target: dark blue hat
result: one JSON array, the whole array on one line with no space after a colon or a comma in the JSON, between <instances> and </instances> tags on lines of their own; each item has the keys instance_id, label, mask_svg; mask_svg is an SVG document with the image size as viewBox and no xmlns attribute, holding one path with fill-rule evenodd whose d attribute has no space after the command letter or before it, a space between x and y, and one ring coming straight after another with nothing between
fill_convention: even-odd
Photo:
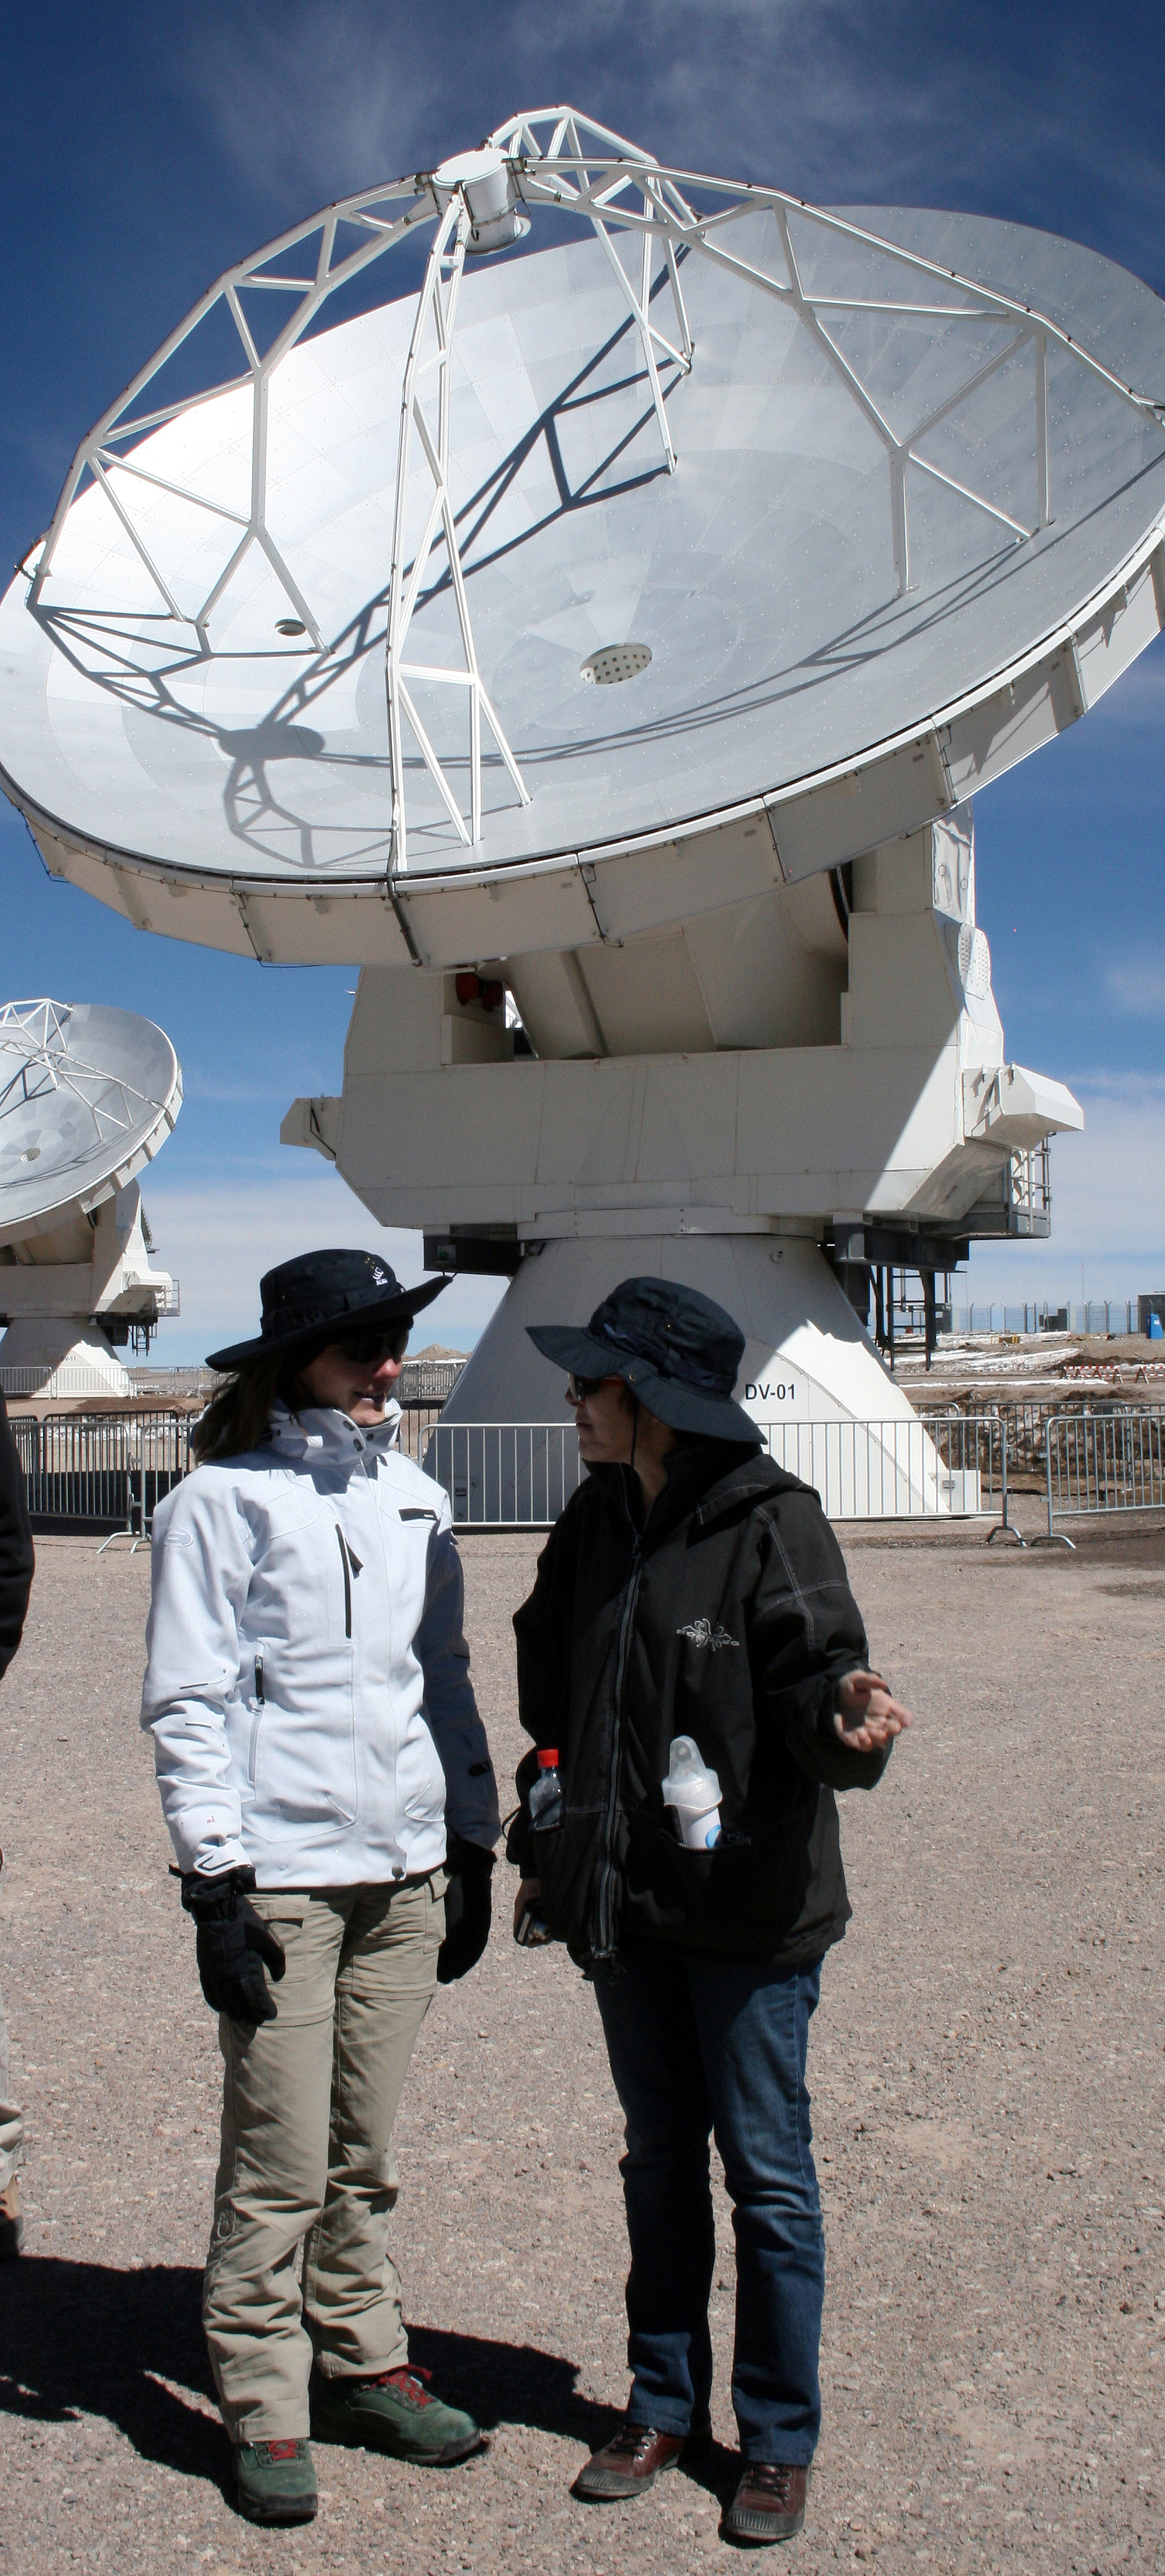
<instances>
[{"instance_id":1,"label":"dark blue hat","mask_svg":"<svg viewBox=\"0 0 1165 2576\"><path fill-rule=\"evenodd\" d=\"M745 1336L726 1311L694 1289L655 1277L636 1277L621 1282L594 1312L587 1327L529 1326L527 1330L539 1352L575 1376L620 1377L649 1412L676 1430L758 1446L757 1426L732 1397L745 1345Z\"/></svg>"},{"instance_id":2,"label":"dark blue hat","mask_svg":"<svg viewBox=\"0 0 1165 2576\"><path fill-rule=\"evenodd\" d=\"M381 1256L345 1248L319 1250L280 1264L260 1280L262 1311L260 1335L207 1356L207 1367L231 1371L252 1359L293 1351L311 1341L321 1346L355 1328L409 1322L449 1284L446 1274L412 1289L404 1288Z\"/></svg>"}]
</instances>

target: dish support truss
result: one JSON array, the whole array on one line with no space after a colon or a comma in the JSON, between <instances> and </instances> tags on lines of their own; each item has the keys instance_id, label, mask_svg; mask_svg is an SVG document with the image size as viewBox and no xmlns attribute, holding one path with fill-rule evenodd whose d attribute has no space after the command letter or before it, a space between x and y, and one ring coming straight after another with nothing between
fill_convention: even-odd
<instances>
[{"instance_id":1,"label":"dish support truss","mask_svg":"<svg viewBox=\"0 0 1165 2576\"><path fill-rule=\"evenodd\" d=\"M165 1118L170 1131L178 1114L169 1101L155 1101L121 1076L115 1075L82 1057L70 1037L71 1010L46 998L0 1005L0 1120L52 1094L64 1091L90 1111L97 1142L103 1145L138 1125L145 1109Z\"/></svg>"},{"instance_id":2,"label":"dish support truss","mask_svg":"<svg viewBox=\"0 0 1165 2576\"><path fill-rule=\"evenodd\" d=\"M1055 348L1165 433L1165 401L1131 386L1039 309L779 190L662 166L637 146L567 106L523 112L495 130L481 150L435 170L345 199L290 231L220 277L80 443L34 566L26 565L30 610L38 610L70 507L87 478L101 487L173 618L193 626L201 655L210 655L209 621L252 546L262 549L295 615L325 667L330 649L267 524L267 427L271 376L338 290L420 227L436 222L406 364L397 455L386 651L393 818L390 878L408 869L403 729L407 723L462 844L477 845L482 829L481 742L483 716L520 800L531 801L478 671L457 522L448 486L450 373L460 283L467 252L512 244L527 225L517 210L547 210L591 222L637 330L667 473L677 468L659 365L689 373L695 355L681 284L681 260L698 255L789 309L812 339L886 452L894 565L900 595L911 588L908 468L933 479L1022 543L1053 522L1048 415L1048 351ZM904 431L894 426L840 346L828 317L855 314L1010 326L1005 344L972 368L956 391ZM1035 493L1029 525L920 454L922 442L993 376L1030 348L1034 358ZM250 501L246 516L146 469L132 444L201 403L242 388L251 394ZM193 612L181 607L131 514L134 482L159 487L237 527L239 535L211 590ZM805 285L791 224L810 229L814 241L858 245L907 273L916 296L864 296ZM213 312L225 311L241 346L244 372L151 410L139 409L150 385ZM457 610L465 669L411 663L404 658L408 631L434 547L443 546ZM419 679L468 693L470 794L468 821L415 705L409 682ZM775 217L786 275L770 275L731 248L732 226L760 211ZM423 541L407 561L404 518L415 440L434 483ZM294 298L290 316L263 347L255 313L270 296ZM666 337L651 309L667 278L676 339ZM617 233L639 241L638 283L616 248ZM284 263L315 243L313 274L297 276ZM436 431L421 398L436 374Z\"/></svg>"}]
</instances>

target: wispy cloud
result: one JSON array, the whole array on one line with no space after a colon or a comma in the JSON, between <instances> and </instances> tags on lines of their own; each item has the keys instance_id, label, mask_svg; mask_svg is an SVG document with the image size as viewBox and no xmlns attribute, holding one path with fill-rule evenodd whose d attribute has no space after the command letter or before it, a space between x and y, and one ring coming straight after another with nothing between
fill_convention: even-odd
<instances>
[{"instance_id":1,"label":"wispy cloud","mask_svg":"<svg viewBox=\"0 0 1165 2576\"><path fill-rule=\"evenodd\" d=\"M975 13L935 12L931 0L892 0L876 11L856 0L578 0L571 9L532 10L521 0L458 17L448 36L403 0L292 0L277 13L243 4L222 17L200 13L185 49L170 57L169 74L195 97L242 178L304 213L313 201L409 170L477 140L510 111L567 98L665 158L694 168L769 179L833 201L961 204L1046 222L1050 193L1072 198L1079 220L1092 207L1119 208L1156 263L1165 171L1118 110L1115 66L1099 55L1086 22L1061 15L1053 45L1025 13L996 14L989 35ZM1112 153L1114 122L1123 136L1119 160Z\"/></svg>"},{"instance_id":2,"label":"wispy cloud","mask_svg":"<svg viewBox=\"0 0 1165 2576\"><path fill-rule=\"evenodd\" d=\"M1165 1079L1099 1072L1076 1085L1085 1109L1085 1132L1056 1138L1052 1148L1052 1236L1046 1243L972 1247L971 1278L975 1299L991 1295L1018 1303L1025 1297L1081 1298L1080 1266L1083 1261L1087 1296L1131 1297L1165 1283Z\"/></svg>"},{"instance_id":3,"label":"wispy cloud","mask_svg":"<svg viewBox=\"0 0 1165 2576\"><path fill-rule=\"evenodd\" d=\"M1123 1011L1140 1016L1165 1016L1165 959L1151 957L1110 965L1105 976L1106 988L1113 1002Z\"/></svg>"},{"instance_id":4,"label":"wispy cloud","mask_svg":"<svg viewBox=\"0 0 1165 2576\"><path fill-rule=\"evenodd\" d=\"M160 1363L198 1361L210 1350L257 1328L260 1308L259 1282L263 1272L296 1254L324 1246L354 1246L381 1253L407 1285L424 1276L421 1236L415 1233L379 1227L329 1167L317 1156L286 1153L282 1167L197 1184L168 1180L163 1164L143 1178L143 1190L159 1263L181 1281L182 1314L179 1322L161 1329L155 1355ZM422 1339L442 1341L457 1349L472 1347L501 1296L504 1281L458 1279L426 1315Z\"/></svg>"}]
</instances>

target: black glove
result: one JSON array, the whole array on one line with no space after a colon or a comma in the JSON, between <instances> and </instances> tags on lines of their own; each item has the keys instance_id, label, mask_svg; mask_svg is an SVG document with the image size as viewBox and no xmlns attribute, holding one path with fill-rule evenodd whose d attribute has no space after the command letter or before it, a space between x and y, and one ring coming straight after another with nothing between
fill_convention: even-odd
<instances>
[{"instance_id":1,"label":"black glove","mask_svg":"<svg viewBox=\"0 0 1165 2576\"><path fill-rule=\"evenodd\" d=\"M182 1874L182 1903L197 1925L196 1958L204 1997L211 2009L250 2026L278 2017L263 1974L263 1963L276 1982L284 1977L286 1961L282 1945L246 1900L257 1884L254 1868L237 1868L214 1874L191 1872Z\"/></svg>"},{"instance_id":2,"label":"black glove","mask_svg":"<svg viewBox=\"0 0 1165 2576\"><path fill-rule=\"evenodd\" d=\"M490 1879L494 1864L494 1851L450 1834L445 1865L448 1877L445 1905L446 1931L438 1956L437 1973L439 1983L447 1984L464 1976L481 1958L489 1937L492 1909Z\"/></svg>"}]
</instances>

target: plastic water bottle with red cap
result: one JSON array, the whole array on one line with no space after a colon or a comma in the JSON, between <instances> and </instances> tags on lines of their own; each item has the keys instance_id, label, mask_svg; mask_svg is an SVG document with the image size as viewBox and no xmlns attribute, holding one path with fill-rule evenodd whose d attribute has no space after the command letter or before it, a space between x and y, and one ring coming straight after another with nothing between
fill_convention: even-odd
<instances>
[{"instance_id":1,"label":"plastic water bottle with red cap","mask_svg":"<svg viewBox=\"0 0 1165 2576\"><path fill-rule=\"evenodd\" d=\"M558 1748L539 1748L537 1774L530 1788L528 1803L531 1827L535 1830L549 1830L561 1824L563 1811L563 1791L558 1765ZM524 1906L515 1927L515 1940L522 1946L540 1946L550 1941L551 1933L545 1914L536 1897L531 1897Z\"/></svg>"},{"instance_id":2,"label":"plastic water bottle with red cap","mask_svg":"<svg viewBox=\"0 0 1165 2576\"><path fill-rule=\"evenodd\" d=\"M537 1774L529 1792L529 1812L532 1829L549 1830L561 1824L563 1807L563 1790L558 1765L559 1757L558 1748L539 1748L537 1756Z\"/></svg>"}]
</instances>

